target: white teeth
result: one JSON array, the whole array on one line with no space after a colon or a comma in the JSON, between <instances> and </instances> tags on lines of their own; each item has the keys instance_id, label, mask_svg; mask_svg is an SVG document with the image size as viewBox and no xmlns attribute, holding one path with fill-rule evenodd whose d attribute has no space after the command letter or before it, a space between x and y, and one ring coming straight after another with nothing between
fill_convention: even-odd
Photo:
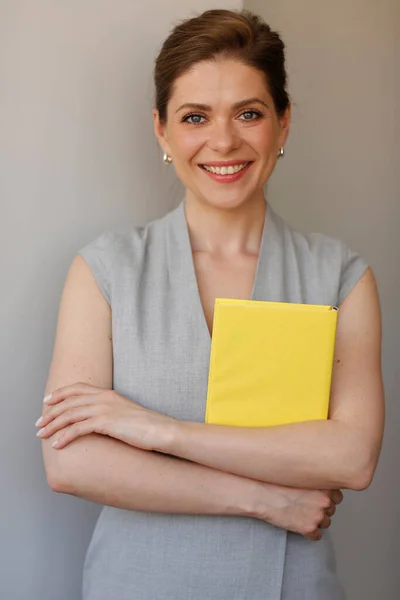
<instances>
[{"instance_id":1,"label":"white teeth","mask_svg":"<svg viewBox=\"0 0 400 600\"><path fill-rule=\"evenodd\" d=\"M215 174L224 175L230 174L230 175L238 172L245 168L249 163L247 162L242 164L233 166L232 165L227 167L215 167L203 165L204 169Z\"/></svg>"}]
</instances>

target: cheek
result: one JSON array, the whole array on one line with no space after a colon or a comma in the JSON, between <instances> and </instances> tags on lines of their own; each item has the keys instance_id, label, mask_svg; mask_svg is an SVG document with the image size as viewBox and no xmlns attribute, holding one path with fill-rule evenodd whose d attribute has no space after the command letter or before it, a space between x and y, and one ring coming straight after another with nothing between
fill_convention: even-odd
<instances>
[{"instance_id":1,"label":"cheek","mask_svg":"<svg viewBox=\"0 0 400 600\"><path fill-rule=\"evenodd\" d=\"M272 124L270 121L266 121L262 126L256 127L253 129L249 129L248 134L246 137L247 143L257 150L260 156L265 156L266 159L275 147L276 143L276 133Z\"/></svg>"},{"instance_id":2,"label":"cheek","mask_svg":"<svg viewBox=\"0 0 400 600\"><path fill-rule=\"evenodd\" d=\"M173 140L173 148L175 156L182 160L190 160L196 153L201 147L204 143L205 139L204 133L200 131L186 131L182 130L174 136Z\"/></svg>"}]
</instances>

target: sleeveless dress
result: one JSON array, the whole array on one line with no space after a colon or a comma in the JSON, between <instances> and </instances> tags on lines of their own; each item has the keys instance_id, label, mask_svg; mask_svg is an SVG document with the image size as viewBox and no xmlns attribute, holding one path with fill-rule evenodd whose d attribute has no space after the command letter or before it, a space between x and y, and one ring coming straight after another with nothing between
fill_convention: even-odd
<instances>
[{"instance_id":1,"label":"sleeveless dress","mask_svg":"<svg viewBox=\"0 0 400 600\"><path fill-rule=\"evenodd\" d=\"M254 518L222 516L160 514L126 510L105 506L98 519L86 555L83 571L83 600L343 600L345 595L335 571L335 559L329 530L324 530L322 540L314 542ZM78 252L89 265L104 296L111 306L114 357L113 386L116 391L151 409L181 420L204 422L211 341L199 295L183 201L174 210L142 227L133 227L126 231L105 231ZM263 233L251 299L300 303L339 305L367 268L367 263L340 240L319 233L303 234L290 227L267 202Z\"/></svg>"}]
</instances>

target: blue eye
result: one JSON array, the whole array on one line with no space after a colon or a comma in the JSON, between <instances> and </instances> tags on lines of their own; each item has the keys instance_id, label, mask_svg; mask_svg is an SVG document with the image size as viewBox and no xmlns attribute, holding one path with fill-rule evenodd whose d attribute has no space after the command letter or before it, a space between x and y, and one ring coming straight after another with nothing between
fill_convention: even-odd
<instances>
[{"instance_id":1,"label":"blue eye","mask_svg":"<svg viewBox=\"0 0 400 600\"><path fill-rule=\"evenodd\" d=\"M199 113L189 113L182 117L181 122L194 125L200 125L205 122L206 116ZM241 113L240 120L247 121L253 121L257 120L263 116L261 112L251 109L253 110L247 110Z\"/></svg>"},{"instance_id":2,"label":"blue eye","mask_svg":"<svg viewBox=\"0 0 400 600\"><path fill-rule=\"evenodd\" d=\"M253 110L246 110L239 116L244 117L245 115L245 118L241 120L249 121L256 120L262 117L262 115L259 111ZM250 118L246 118L249 116L250 114ZM253 118L251 117L256 116Z\"/></svg>"},{"instance_id":3,"label":"blue eye","mask_svg":"<svg viewBox=\"0 0 400 600\"><path fill-rule=\"evenodd\" d=\"M204 116L200 114L196 113L191 113L186 115L182 118L182 122L185 122L191 124L198 125L203 123L199 120L204 118Z\"/></svg>"}]
</instances>

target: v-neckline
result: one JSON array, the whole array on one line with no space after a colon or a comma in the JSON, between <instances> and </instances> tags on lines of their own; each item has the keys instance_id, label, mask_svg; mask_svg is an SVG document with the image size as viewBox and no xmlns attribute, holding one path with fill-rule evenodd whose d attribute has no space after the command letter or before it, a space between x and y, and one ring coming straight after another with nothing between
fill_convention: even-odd
<instances>
[{"instance_id":1,"label":"v-neckline","mask_svg":"<svg viewBox=\"0 0 400 600\"><path fill-rule=\"evenodd\" d=\"M183 199L177 209L182 232L183 255L180 259L183 261L188 280L187 282L189 289L195 297L195 310L199 317L199 325L204 332L210 345L212 341L212 336L209 330L202 302L197 278L186 213L186 201ZM262 299L262 288L261 275L265 273L266 261L266 246L269 239L269 233L272 210L268 202L265 199L266 207L258 257L255 272L251 294L249 300L255 300Z\"/></svg>"}]
</instances>

